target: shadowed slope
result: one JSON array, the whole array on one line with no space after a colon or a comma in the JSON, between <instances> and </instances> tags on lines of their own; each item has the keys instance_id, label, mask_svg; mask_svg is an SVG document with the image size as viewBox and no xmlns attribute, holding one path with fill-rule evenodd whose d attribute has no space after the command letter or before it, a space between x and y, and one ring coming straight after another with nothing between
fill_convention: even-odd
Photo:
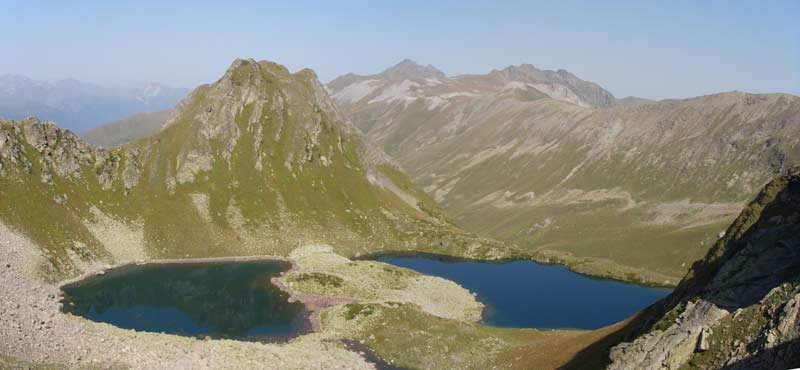
<instances>
[{"instance_id":1,"label":"shadowed slope","mask_svg":"<svg viewBox=\"0 0 800 370\"><path fill-rule=\"evenodd\" d=\"M622 328L581 352L563 369L589 369L588 364L603 360L611 345L625 340L610 351L610 369L760 369L791 368L800 365L800 270L800 170L796 168L769 183L744 210L704 258L696 263L675 291L668 297L643 311Z\"/></svg>"}]
</instances>

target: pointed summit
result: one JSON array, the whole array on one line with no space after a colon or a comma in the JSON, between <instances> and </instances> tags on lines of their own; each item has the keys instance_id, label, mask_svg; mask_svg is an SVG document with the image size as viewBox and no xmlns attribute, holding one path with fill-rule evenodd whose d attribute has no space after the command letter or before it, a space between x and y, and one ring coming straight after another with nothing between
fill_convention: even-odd
<instances>
[{"instance_id":1,"label":"pointed summit","mask_svg":"<svg viewBox=\"0 0 800 370\"><path fill-rule=\"evenodd\" d=\"M530 64L510 65L500 71L493 71L492 74L499 77L504 81L517 81L540 85L545 84L541 88L549 91L543 91L552 97L557 97L563 95L564 89L567 89L585 104L595 107L607 107L612 106L615 102L615 97L608 91L599 85L595 83L581 79L565 69L553 70L540 69Z\"/></svg>"},{"instance_id":2,"label":"pointed summit","mask_svg":"<svg viewBox=\"0 0 800 370\"><path fill-rule=\"evenodd\" d=\"M446 78L446 75L441 71L431 65L423 66L409 59L404 59L404 60L380 73L378 76L391 80L417 79L424 78Z\"/></svg>"},{"instance_id":3,"label":"pointed summit","mask_svg":"<svg viewBox=\"0 0 800 370\"><path fill-rule=\"evenodd\" d=\"M141 250L152 251L152 258L174 258L241 255L285 255L294 247L310 243L324 243L343 255L355 255L391 249L444 253L462 256L497 255L507 252L502 244L472 236L451 224L437 204L390 162L386 154L369 142L340 114L311 69L291 73L284 67L273 62L237 59L217 82L199 87L170 112L171 118L158 133L110 150L96 149L52 123L0 120L0 194L25 194L24 202L9 202L10 197L0 196L0 224L22 225L25 233L33 233L35 225L26 221L45 214L41 224L56 225L60 233L37 234L36 242L52 250L50 262L61 271L76 271L73 261L60 257L76 245L87 246L81 252L88 256L109 256L104 240L95 239L82 225L86 214L53 209L43 213L38 210L59 207L65 201L53 202L53 191L69 195L70 206L82 210L96 209L112 220L139 220Z\"/></svg>"}]
</instances>

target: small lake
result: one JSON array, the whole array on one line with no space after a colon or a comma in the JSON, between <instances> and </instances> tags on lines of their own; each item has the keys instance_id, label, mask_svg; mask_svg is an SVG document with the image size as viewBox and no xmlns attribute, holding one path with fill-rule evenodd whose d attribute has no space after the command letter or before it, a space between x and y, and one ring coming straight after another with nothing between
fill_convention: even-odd
<instances>
[{"instance_id":1,"label":"small lake","mask_svg":"<svg viewBox=\"0 0 800 370\"><path fill-rule=\"evenodd\" d=\"M651 288L614 281L591 278L571 272L565 266L540 264L530 261L517 261L501 263L489 262L461 261L443 258L413 256L381 256L375 260L411 269L424 274L442 277L454 281L477 295L478 300L486 304L483 323L499 327L596 329L622 320L669 294L669 289Z\"/></svg>"},{"instance_id":2,"label":"small lake","mask_svg":"<svg viewBox=\"0 0 800 370\"><path fill-rule=\"evenodd\" d=\"M204 336L251 340L280 340L287 339L307 329L304 306L299 303L289 303L287 294L271 284L271 279L292 267L288 263L277 261L233 262L157 264L123 267L62 287L64 298L62 310L95 321L107 323L127 329L192 336Z\"/></svg>"}]
</instances>

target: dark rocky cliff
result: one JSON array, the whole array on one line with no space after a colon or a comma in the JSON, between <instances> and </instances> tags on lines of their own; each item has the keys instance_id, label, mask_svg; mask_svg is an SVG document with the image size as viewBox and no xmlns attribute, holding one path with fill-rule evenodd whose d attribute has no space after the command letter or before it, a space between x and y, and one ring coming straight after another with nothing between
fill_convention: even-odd
<instances>
[{"instance_id":1,"label":"dark rocky cliff","mask_svg":"<svg viewBox=\"0 0 800 370\"><path fill-rule=\"evenodd\" d=\"M766 185L758 195L744 210L702 260L696 262L674 293L647 310L624 329L622 335L632 339L611 349L609 369L784 369L800 367L800 168L794 168Z\"/></svg>"}]
</instances>

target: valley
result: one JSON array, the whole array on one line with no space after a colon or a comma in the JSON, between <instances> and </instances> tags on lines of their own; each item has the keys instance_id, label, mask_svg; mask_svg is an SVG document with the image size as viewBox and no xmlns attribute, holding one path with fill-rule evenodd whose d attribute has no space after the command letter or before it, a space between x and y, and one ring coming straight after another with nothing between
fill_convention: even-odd
<instances>
[{"instance_id":1,"label":"valley","mask_svg":"<svg viewBox=\"0 0 800 370\"><path fill-rule=\"evenodd\" d=\"M741 2L483 1L83 1L3 1L0 70L0 370L800 370L800 37L798 1Z\"/></svg>"},{"instance_id":2,"label":"valley","mask_svg":"<svg viewBox=\"0 0 800 370\"><path fill-rule=\"evenodd\" d=\"M434 69L407 63L384 74L386 87L367 93L352 86L343 94L321 84L310 69L294 73L273 62L237 59L217 82L197 88L159 123L150 125L129 142L124 134L137 120L106 128L122 141L105 150L50 122L0 119L0 255L3 261L0 294L0 365L49 368L372 369L379 365L407 369L491 368L501 363L504 369L594 369L687 368L720 368L723 357L733 365L795 363L796 321L797 171L789 169L796 159L796 96L729 93L677 102L628 99L618 104L611 94L564 71L546 73L527 66L498 74L504 79L532 73L531 88L512 83L495 93L453 96L467 101L432 107L444 116L457 109L468 118L452 131L434 117L412 130L405 112L427 100L409 82L409 72L427 80L449 79ZM253 285L247 262L268 258L292 264ZM221 290L242 294L191 301L195 293L210 291L189 281L232 285ZM560 266L539 265L526 259L562 264L581 274L676 288L673 292L580 276ZM201 278L221 261L236 263L219 278ZM126 269L150 271L136 284L111 279L126 276ZM338 102L343 96L367 102L366 108ZM211 330L239 317L239 329ZM708 335L717 335L709 348L695 349ZM470 76L455 84L479 84L483 77ZM249 341L242 327L259 328ZM442 262L407 256L445 256ZM73 290L77 281L97 290ZM259 327L274 315L277 327ZM280 341L260 334L282 331ZM389 121L361 120L373 113ZM759 313L773 321L747 321ZM125 288L100 288L105 280ZM253 306L229 306L249 300L259 301ZM227 310L238 313L212 317Z\"/></svg>"},{"instance_id":3,"label":"valley","mask_svg":"<svg viewBox=\"0 0 800 370\"><path fill-rule=\"evenodd\" d=\"M695 260L703 256L758 189L777 174L800 162L800 99L793 95L732 92L679 100L619 99L597 85L580 79L566 71L546 71L527 65L512 66L483 75L446 76L443 72L406 60L377 75L360 76L351 74L336 78L327 85L336 103L370 139L375 140L436 201L442 205L455 223L465 229L512 243L537 261L562 263L584 274L670 287L676 285Z\"/></svg>"}]
</instances>

